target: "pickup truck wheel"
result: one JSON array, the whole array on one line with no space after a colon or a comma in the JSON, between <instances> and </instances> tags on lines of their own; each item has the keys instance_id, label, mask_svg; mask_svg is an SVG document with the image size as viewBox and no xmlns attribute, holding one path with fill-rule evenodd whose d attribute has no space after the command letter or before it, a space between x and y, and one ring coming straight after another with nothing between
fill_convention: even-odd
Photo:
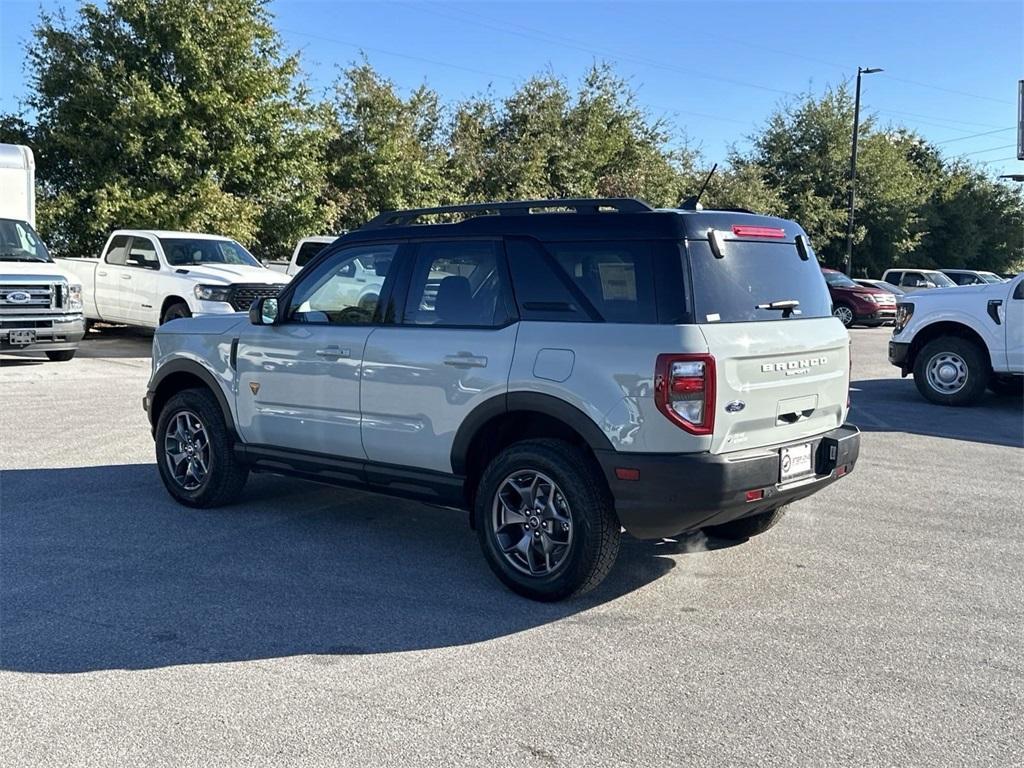
<instances>
[{"instance_id":1,"label":"pickup truck wheel","mask_svg":"<svg viewBox=\"0 0 1024 768\"><path fill-rule=\"evenodd\" d=\"M974 404L983 396L990 377L990 369L984 353L974 342L955 336L943 336L928 342L917 354L914 366L914 381L921 395L932 403L954 406L964 406Z\"/></svg>"},{"instance_id":2,"label":"pickup truck wheel","mask_svg":"<svg viewBox=\"0 0 1024 768\"><path fill-rule=\"evenodd\" d=\"M231 437L218 403L212 393L203 389L186 389L172 396L160 412L156 432L156 459L161 478L168 491L178 502L191 507L206 508L220 506L235 500L246 482L249 470L235 459Z\"/></svg>"},{"instance_id":3,"label":"pickup truck wheel","mask_svg":"<svg viewBox=\"0 0 1024 768\"><path fill-rule=\"evenodd\" d=\"M591 459L579 449L560 440L540 439L517 443L504 450L487 467L479 483L474 512L477 533L488 565L503 583L518 594L540 601L555 601L590 590L604 579L617 557L621 529L603 478Z\"/></svg>"},{"instance_id":4,"label":"pickup truck wheel","mask_svg":"<svg viewBox=\"0 0 1024 768\"><path fill-rule=\"evenodd\" d=\"M63 362L72 360L75 356L77 350L63 350L61 351L50 351L45 353L48 359L55 362Z\"/></svg>"},{"instance_id":5,"label":"pickup truck wheel","mask_svg":"<svg viewBox=\"0 0 1024 768\"><path fill-rule=\"evenodd\" d=\"M779 508L714 526L710 526L704 529L705 533L718 538L730 540L744 540L763 533L774 527L785 515L786 507Z\"/></svg>"},{"instance_id":6,"label":"pickup truck wheel","mask_svg":"<svg viewBox=\"0 0 1024 768\"><path fill-rule=\"evenodd\" d=\"M183 318L190 318L192 314L187 304L179 302L168 307L165 312L161 320L161 325L176 319Z\"/></svg>"},{"instance_id":7,"label":"pickup truck wheel","mask_svg":"<svg viewBox=\"0 0 1024 768\"><path fill-rule=\"evenodd\" d=\"M844 326L848 328L853 325L855 317L852 308L842 302L834 306L832 314L841 321Z\"/></svg>"}]
</instances>

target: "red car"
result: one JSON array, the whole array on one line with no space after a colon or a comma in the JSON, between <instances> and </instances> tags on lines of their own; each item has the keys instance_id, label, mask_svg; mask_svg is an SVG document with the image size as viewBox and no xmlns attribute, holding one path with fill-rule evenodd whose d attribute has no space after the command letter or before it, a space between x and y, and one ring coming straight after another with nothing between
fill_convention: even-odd
<instances>
[{"instance_id":1,"label":"red car","mask_svg":"<svg viewBox=\"0 0 1024 768\"><path fill-rule=\"evenodd\" d=\"M882 289L867 287L856 283L841 271L823 268L823 272L831 297L833 309L833 315L841 320L844 326L849 327L860 324L870 327L876 327L888 322L894 322L896 313L896 297L891 293Z\"/></svg>"}]
</instances>

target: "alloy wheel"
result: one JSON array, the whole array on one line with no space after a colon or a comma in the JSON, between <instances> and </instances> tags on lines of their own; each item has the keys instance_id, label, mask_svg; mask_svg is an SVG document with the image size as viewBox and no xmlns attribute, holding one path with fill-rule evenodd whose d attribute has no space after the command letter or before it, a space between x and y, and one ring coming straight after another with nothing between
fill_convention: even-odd
<instances>
[{"instance_id":1,"label":"alloy wheel","mask_svg":"<svg viewBox=\"0 0 1024 768\"><path fill-rule=\"evenodd\" d=\"M854 318L851 309L845 306L841 305L836 307L833 312L833 316L837 317L842 322L844 326L848 326L852 324Z\"/></svg>"},{"instance_id":2,"label":"alloy wheel","mask_svg":"<svg viewBox=\"0 0 1024 768\"><path fill-rule=\"evenodd\" d=\"M205 426L193 411L183 410L175 414L168 424L165 434L164 444L165 462L175 482L186 491L194 491L200 488L208 476L210 461L210 440Z\"/></svg>"},{"instance_id":3,"label":"alloy wheel","mask_svg":"<svg viewBox=\"0 0 1024 768\"><path fill-rule=\"evenodd\" d=\"M520 470L505 478L495 494L492 506L492 523L499 550L509 564L522 573L534 577L548 576L556 571L565 563L571 548L574 532L569 506L564 494L555 482L545 474L532 470Z\"/></svg>"}]
</instances>

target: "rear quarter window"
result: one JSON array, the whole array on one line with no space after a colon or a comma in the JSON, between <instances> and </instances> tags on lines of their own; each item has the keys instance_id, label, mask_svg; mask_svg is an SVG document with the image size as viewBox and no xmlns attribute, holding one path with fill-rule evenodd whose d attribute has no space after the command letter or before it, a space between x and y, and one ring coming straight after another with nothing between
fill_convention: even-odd
<instances>
[{"instance_id":1,"label":"rear quarter window","mask_svg":"<svg viewBox=\"0 0 1024 768\"><path fill-rule=\"evenodd\" d=\"M691 240L687 244L692 282L695 323L726 323L760 321L777 321L827 317L831 315L831 300L820 266L815 258L801 259L795 244L736 240L727 240L724 258L716 258L707 240ZM790 314L777 309L767 309L764 305L787 301L799 301L797 309Z\"/></svg>"}]
</instances>

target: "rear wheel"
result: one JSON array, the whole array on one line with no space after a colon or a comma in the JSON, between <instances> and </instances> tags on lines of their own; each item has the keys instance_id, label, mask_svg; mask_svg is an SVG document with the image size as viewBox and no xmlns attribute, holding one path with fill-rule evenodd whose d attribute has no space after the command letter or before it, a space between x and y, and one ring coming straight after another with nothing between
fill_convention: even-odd
<instances>
[{"instance_id":1,"label":"rear wheel","mask_svg":"<svg viewBox=\"0 0 1024 768\"><path fill-rule=\"evenodd\" d=\"M77 350L62 350L60 351L49 351L45 353L49 360L57 362L63 362L72 360L75 356Z\"/></svg>"},{"instance_id":2,"label":"rear wheel","mask_svg":"<svg viewBox=\"0 0 1024 768\"><path fill-rule=\"evenodd\" d=\"M188 306L183 302L179 302L173 304L166 309L160 323L164 324L173 320L181 318L190 318L192 314Z\"/></svg>"},{"instance_id":3,"label":"rear wheel","mask_svg":"<svg viewBox=\"0 0 1024 768\"><path fill-rule=\"evenodd\" d=\"M514 444L498 455L487 468L479 482L475 505L476 529L488 565L506 586L520 594L539 601L555 601L590 590L604 579L616 559L620 541L620 527L604 480L591 458L574 446L559 440L541 439Z\"/></svg>"},{"instance_id":4,"label":"rear wheel","mask_svg":"<svg viewBox=\"0 0 1024 768\"><path fill-rule=\"evenodd\" d=\"M974 404L983 396L990 377L990 369L984 352L972 341L957 336L943 336L928 342L917 354L914 366L914 381L921 395L931 402L944 405L961 406Z\"/></svg>"},{"instance_id":5,"label":"rear wheel","mask_svg":"<svg viewBox=\"0 0 1024 768\"><path fill-rule=\"evenodd\" d=\"M849 328L853 325L855 317L852 308L846 304L840 303L834 306L832 315L839 319L845 327Z\"/></svg>"},{"instance_id":6,"label":"rear wheel","mask_svg":"<svg viewBox=\"0 0 1024 768\"><path fill-rule=\"evenodd\" d=\"M186 389L174 395L161 410L156 428L156 459L161 478L168 492L179 502L188 506L204 508L220 506L235 500L246 482L249 470L235 459L231 436L217 400L210 391L203 389Z\"/></svg>"},{"instance_id":7,"label":"rear wheel","mask_svg":"<svg viewBox=\"0 0 1024 768\"><path fill-rule=\"evenodd\" d=\"M710 526L704 529L705 533L718 538L734 540L747 539L765 532L774 527L785 515L786 507L781 507L776 509L714 526Z\"/></svg>"}]
</instances>

